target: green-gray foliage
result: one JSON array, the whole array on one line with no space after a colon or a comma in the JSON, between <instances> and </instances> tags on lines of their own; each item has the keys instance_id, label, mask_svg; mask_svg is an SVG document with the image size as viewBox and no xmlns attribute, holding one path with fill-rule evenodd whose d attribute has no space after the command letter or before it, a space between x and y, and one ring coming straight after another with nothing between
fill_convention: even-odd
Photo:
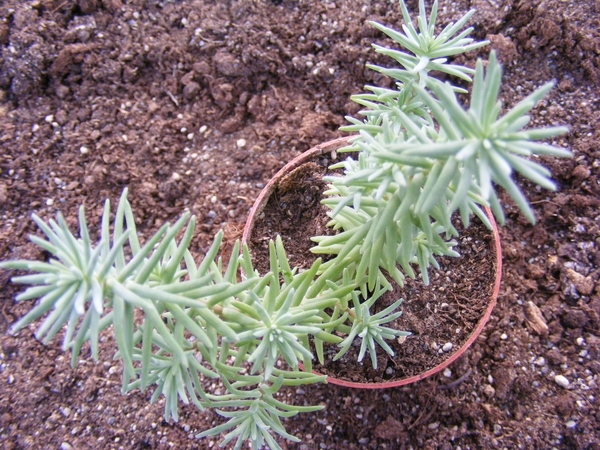
<instances>
[{"instance_id":1,"label":"green-gray foliage","mask_svg":"<svg viewBox=\"0 0 600 450\"><path fill-rule=\"evenodd\" d=\"M415 263L427 284L429 266L437 267L437 255L457 256L451 237L458 235L450 217L457 210L466 226L472 213L489 223L481 208L489 205L501 222L504 216L494 185L502 186L531 222L535 219L527 200L511 176L515 171L544 188L555 189L548 170L529 156L570 156L567 150L536 142L565 132L564 126L525 130L531 110L553 85L546 84L503 114L500 101L501 69L492 51L486 72L481 59L473 69L448 63L448 57L485 46L467 37L472 29L460 30L473 12L435 35L436 0L428 20L421 0L416 28L402 0L403 33L372 23L410 53L377 46L375 50L394 59L401 68L369 67L396 80L396 90L367 85L367 93L352 98L364 107L362 120L351 118L345 130L358 133L346 151L359 151L359 156L336 165L344 170L343 176L329 178L330 186L325 204L331 208L331 226L338 230L337 235L316 237L315 252L333 256L325 264L318 260L304 272L290 266L280 238L270 244L270 271L262 276L255 270L247 247L236 244L227 263L217 257L223 236L220 232L198 265L189 250L196 220L185 213L174 225L165 224L143 245L139 240L133 213L124 190L111 225L109 201L104 207L99 242L93 242L81 207L78 238L70 232L62 215L48 224L33 214L46 239L31 235L31 240L52 255L49 262L15 261L0 263L0 268L26 270L35 274L13 277L13 282L31 285L16 301L39 299L31 311L11 327L12 334L44 316L35 334L46 343L63 330L63 350L70 350L74 367L85 343L89 342L93 359L97 359L100 332L112 330L118 347L116 356L124 363L122 392L155 386L152 402L165 396L165 419L178 419L179 402L214 409L229 421L201 433L197 437L214 436L226 432L222 445L235 440L235 449L250 441L252 448L280 448L271 433L296 441L285 429L280 419L321 408L287 404L277 398L281 387L323 382L326 378L312 373L313 357L324 363L324 342L340 346L336 359L344 355L356 339L360 339L359 362L368 352L373 366L377 368L376 345L394 355L386 341L409 334L386 326L400 316L400 300L374 314L372 307L390 287L388 276L401 285L405 275L415 277ZM472 85L468 109L455 96L466 89L432 78L431 71L446 73ZM208 381L222 384L224 394L204 391Z\"/></svg>"},{"instance_id":2,"label":"green-gray foliage","mask_svg":"<svg viewBox=\"0 0 600 450\"><path fill-rule=\"evenodd\" d=\"M368 349L373 367L377 369L377 360L375 346L377 342L390 356L394 356L394 352L385 341L391 339L408 336L410 333L386 327L381 326L394 320L401 315L401 311L394 312L401 304L403 300L399 300L381 311L373 315L371 313L371 307L391 285L385 288L378 284L377 289L368 300L361 304L359 296L356 292L351 293L354 306L352 324L345 339L339 344L342 348L334 358L336 360L342 357L348 350L354 341L356 336L362 337L362 341L358 357L358 362L362 361Z\"/></svg>"},{"instance_id":3,"label":"green-gray foliage","mask_svg":"<svg viewBox=\"0 0 600 450\"><path fill-rule=\"evenodd\" d=\"M218 233L203 260L197 265L188 249L194 230L195 218L185 214L173 225L165 224L142 246L139 241L134 217L125 190L119 202L113 223L110 223L110 202L105 204L99 242L92 242L82 206L79 215L79 236L72 235L62 215L47 224L34 215L34 219L47 238L31 236L31 240L52 255L50 262L14 261L0 263L0 268L27 270L37 273L12 278L14 282L33 285L17 297L17 302L39 298L37 305L10 329L14 333L46 314L35 335L47 342L64 328L63 350L71 350L74 368L85 342L91 342L92 357L97 360L99 333L112 327L118 348L117 355L124 365L122 392L156 386L151 401L165 396L165 420L178 419L179 402L192 403L201 409L214 408L230 421L198 435L209 436L233 428L226 436L224 443L236 438L236 449L249 439L257 449L266 443L273 448L279 448L270 432L295 440L282 426L280 418L321 408L286 404L276 398L281 387L324 382L326 377L300 370L299 363L310 370L312 357L309 336L323 362L323 342L338 343L343 340L337 335L352 326L351 318L365 315L357 305L352 309L348 303L356 297L355 286L347 276L334 281L327 279L318 290L314 281L320 267L320 259L308 270L300 272L290 267L280 238L270 244L270 271L262 277L255 271L247 247L236 244L227 263L215 258L221 246L222 232ZM226 391L222 396L204 391L206 380L220 380ZM399 335L395 330L382 329L374 338ZM378 324L387 323L380 313L373 320ZM397 312L386 319L392 321ZM287 365L278 365L281 358Z\"/></svg>"},{"instance_id":4,"label":"green-gray foliage","mask_svg":"<svg viewBox=\"0 0 600 450\"><path fill-rule=\"evenodd\" d=\"M443 57L480 47L464 37L466 32L450 38L459 29L451 24L436 38L432 31L437 8L436 1L428 23L421 0L418 20L420 35L410 23L405 6L401 0L405 21L404 35L377 24L373 24L411 52L415 56L375 46L377 51L393 57L403 67L390 69L372 66L376 70L397 79L396 90L366 86L370 93L353 96L355 101L367 108L359 113L366 117L361 121L349 116L350 125L342 128L359 134L344 151L360 153L357 160L349 159L335 166L344 169L343 176L329 178L331 185L325 204L332 209L330 225L342 231L334 237L315 237L315 253L336 255L343 258L357 284L366 283L371 291L385 273L401 284L405 274L414 278L413 264L418 264L423 280L427 285L429 265L437 266L436 255L457 256L449 237L459 235L451 222L452 214L458 210L466 227L473 213L490 226L481 207L489 206L502 224L505 218L493 184L503 187L530 222L535 223L534 215L525 196L511 176L516 171L534 183L551 190L556 188L545 166L528 158L543 155L566 157L572 155L568 150L535 141L554 137L567 132L566 126L523 130L530 120L528 114L553 86L548 82L501 116L502 106L499 97L502 73L494 51L490 53L487 72L479 59L474 70L447 66ZM463 107L455 95L462 90L448 82L443 83L429 75L430 70L445 72L473 82L468 109ZM434 58L443 58L433 66Z\"/></svg>"}]
</instances>

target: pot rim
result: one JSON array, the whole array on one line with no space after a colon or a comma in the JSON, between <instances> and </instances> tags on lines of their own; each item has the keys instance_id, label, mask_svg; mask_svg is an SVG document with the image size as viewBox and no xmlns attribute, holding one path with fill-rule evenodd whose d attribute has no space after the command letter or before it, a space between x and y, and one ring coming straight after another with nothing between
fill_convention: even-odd
<instances>
[{"instance_id":1,"label":"pot rim","mask_svg":"<svg viewBox=\"0 0 600 450\"><path fill-rule=\"evenodd\" d=\"M485 212L492 225L492 232L494 241L495 257L495 268L496 272L493 289L489 303L477 326L472 332L467 341L445 361L424 372L410 377L388 382L372 382L366 383L354 382L327 376L327 383L351 388L368 389L387 389L411 384L429 377L443 370L463 355L478 337L489 320L498 298L502 274L502 251L498 227L490 208L484 207ZM326 142L310 149L292 160L276 173L262 190L252 207L244 228L242 238L243 243L249 242L254 225L258 217L266 205L270 196L283 176L316 156L334 151L348 144L355 135L351 135ZM320 374L314 370L313 373Z\"/></svg>"}]
</instances>

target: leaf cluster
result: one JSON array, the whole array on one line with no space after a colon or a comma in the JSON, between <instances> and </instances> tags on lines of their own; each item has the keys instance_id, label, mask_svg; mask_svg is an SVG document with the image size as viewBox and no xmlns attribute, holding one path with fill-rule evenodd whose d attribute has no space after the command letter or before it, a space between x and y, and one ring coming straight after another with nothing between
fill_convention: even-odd
<instances>
[{"instance_id":1,"label":"leaf cluster","mask_svg":"<svg viewBox=\"0 0 600 450\"><path fill-rule=\"evenodd\" d=\"M502 115L503 106L499 98L503 73L494 51L490 53L486 71L482 60L478 60L475 69L460 68L447 63L447 57L475 49L486 43L474 43L467 36L470 28L454 36L471 15L472 11L455 24L450 24L438 35L433 34L438 1L434 5L428 22L422 0L418 20L419 32L412 24L402 0L401 7L406 23L403 27L404 35L379 24L373 24L413 54L375 46L376 51L392 57L402 68L370 67L397 80L395 90L366 86L368 93L354 96L353 100L365 107L362 120L349 117L350 125L341 129L359 133L343 151L358 152L358 159L349 158L335 167L344 169L343 176L329 178L330 188L323 203L332 209L330 226L341 231L335 236L313 238L318 245L312 250L317 253L337 255L352 272L356 284L367 283L369 289L374 289L378 280L387 275L401 284L405 275L415 277L412 265L418 265L424 282L429 283L428 270L430 266L438 267L437 255L456 256L451 238L459 235L452 221L453 214L458 211L465 227L469 226L471 214L475 214L489 227L489 222L482 207L490 207L499 221L504 223L504 212L495 186L503 188L531 223L535 222L533 211L513 176L515 172L546 189L557 189L549 171L535 159L541 156L570 157L569 150L536 141L553 138L566 132L568 128L560 126L525 129L530 120L529 113L552 87L553 83L545 84ZM450 74L472 83L468 108L462 105L456 94L466 90L430 76L432 70Z\"/></svg>"},{"instance_id":2,"label":"leaf cluster","mask_svg":"<svg viewBox=\"0 0 600 450\"><path fill-rule=\"evenodd\" d=\"M343 340L340 336L369 315L356 300L355 286L347 275L338 278L318 277L320 259L310 269L300 272L290 267L280 238L270 244L270 271L262 277L254 268L247 247L236 243L228 263L217 258L223 234L219 233L201 262L197 264L188 249L194 233L195 218L185 214L173 225L165 224L143 245L139 242L135 220L125 190L120 200L112 224L110 220L110 201L105 204L99 242L92 242L82 206L79 212L79 238L70 232L62 215L47 224L34 214L34 220L47 237L31 236L31 240L53 256L48 262L14 261L0 263L0 268L28 270L36 274L13 277L13 282L32 285L17 297L17 302L39 298L39 302L10 329L14 333L46 314L35 335L47 342L65 328L62 349L71 351L74 367L85 343L90 342L93 358L97 359L100 333L112 327L118 349L116 356L124 364L122 392L156 386L151 401L165 396L165 420L178 419L179 402L196 405L199 409L214 408L230 421L202 433L200 437L218 434L225 429L234 429L225 436L224 444L236 438L236 449L248 439L256 449L265 444L279 449L270 432L295 440L282 426L280 419L320 408L286 404L276 399L280 388L326 381L325 377L312 374L312 341L320 362L324 361L323 342L338 344ZM383 319L379 313L372 322L374 333L358 337L366 341L373 356L375 352L371 336L379 343L399 333L376 328ZM204 390L210 379L223 385L226 393L218 396ZM353 309L348 303L353 297L356 303Z\"/></svg>"}]
</instances>

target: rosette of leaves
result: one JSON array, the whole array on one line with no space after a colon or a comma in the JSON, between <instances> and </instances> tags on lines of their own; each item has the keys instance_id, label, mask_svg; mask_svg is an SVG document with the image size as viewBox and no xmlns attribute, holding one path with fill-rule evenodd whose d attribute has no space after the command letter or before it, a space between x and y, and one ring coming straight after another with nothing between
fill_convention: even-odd
<instances>
[{"instance_id":1,"label":"rosette of leaves","mask_svg":"<svg viewBox=\"0 0 600 450\"><path fill-rule=\"evenodd\" d=\"M341 128L346 131L365 131L374 136L386 131L405 137L411 136L411 132L401 125L406 115L420 125L433 124L430 111L420 97L420 93L415 90L414 86L425 86L429 78L429 71L442 72L459 78L466 82L471 82L475 69L448 63L448 57L464 53L487 45L489 41L476 42L468 36L474 28L470 27L458 33L476 11L471 10L455 23L450 23L436 36L435 31L435 23L437 18L438 4L437 0L433 4L429 19L427 18L424 1L420 0L416 28L413 23L404 0L400 0L400 7L405 23L402 27L404 34L374 21L368 22L374 27L384 33L409 53L374 44L375 52L391 57L399 64L401 68L391 68L367 63L368 68L388 76L396 80L396 90L375 86L364 86L368 93L351 96L353 101L367 108L360 113L367 117L364 121L349 117L345 117L353 124ZM451 85L454 91L464 93L468 92L459 86ZM383 117L387 117L387 130L383 128Z\"/></svg>"},{"instance_id":2,"label":"rosette of leaves","mask_svg":"<svg viewBox=\"0 0 600 450\"><path fill-rule=\"evenodd\" d=\"M352 323L348 330L342 330L347 332L347 337L338 345L342 348L334 358L334 361L340 359L350 348L354 341L357 337L361 339L361 344L357 361L361 362L368 350L373 367L377 369L376 343L388 354L394 357L394 352L385 341L396 338L409 336L411 334L404 331L382 326L398 318L403 313L400 311L396 311L402 303L402 299L398 300L383 310L375 314L371 314L371 309L374 304L391 286L384 288L379 284L376 290L367 301L360 303L360 297L356 291L351 293L354 307L351 311Z\"/></svg>"},{"instance_id":3,"label":"rosette of leaves","mask_svg":"<svg viewBox=\"0 0 600 450\"><path fill-rule=\"evenodd\" d=\"M470 82L473 69L448 63L448 57L467 52L487 45L489 41L476 42L468 36L474 28L470 27L458 33L476 11L471 10L455 23L448 24L439 34L435 35L435 23L437 19L438 1L434 1L428 20L424 0L419 0L419 14L416 21L417 27L413 24L404 0L400 0L400 8L405 22L402 26L404 34L374 21L368 22L373 26L391 38L409 53L392 49L374 44L376 52L390 57L397 61L402 68L389 68L368 64L367 67L398 80L403 83L409 83L416 79L422 86L427 80L429 71L435 71L442 72ZM453 87L458 92L467 93L464 89Z\"/></svg>"},{"instance_id":4,"label":"rosette of leaves","mask_svg":"<svg viewBox=\"0 0 600 450\"><path fill-rule=\"evenodd\" d=\"M245 442L249 441L253 448L261 449L265 443L272 449L281 449L271 434L270 430L294 442L300 442L298 438L286 432L280 418L292 417L300 412L312 412L322 409L322 406L300 406L286 404L276 399L275 395L283 385L285 379L281 376L271 385L262 382L255 388L248 390L246 386L258 384L252 377L244 377L248 380L238 380L235 385L223 380L229 394L221 396L208 395L212 407L216 408L217 413L224 417L229 418L227 422L197 435L198 439L209 436L216 436L228 430L220 446L224 446L231 441L236 440L234 449L240 449Z\"/></svg>"}]
</instances>

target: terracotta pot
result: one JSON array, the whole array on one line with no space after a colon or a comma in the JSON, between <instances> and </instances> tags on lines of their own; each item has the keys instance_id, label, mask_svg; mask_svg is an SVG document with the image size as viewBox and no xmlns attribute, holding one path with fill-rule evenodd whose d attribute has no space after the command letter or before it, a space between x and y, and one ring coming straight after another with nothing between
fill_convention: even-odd
<instances>
[{"instance_id":1,"label":"terracotta pot","mask_svg":"<svg viewBox=\"0 0 600 450\"><path fill-rule=\"evenodd\" d=\"M365 389L382 389L402 386L422 380L443 370L459 358L472 344L480 334L490 317L497 300L501 280L502 268L502 258L500 238L496 222L489 208L484 209L491 223L495 250L495 276L493 290L486 309L478 324L464 344L445 361L430 369L417 375L402 379L388 382L361 383L348 381L328 376L326 382L346 387ZM254 204L245 225L242 238L243 242L249 242L255 223L268 202L270 196L274 191L282 177L298 167L316 157L336 150L347 145L349 140L353 135L329 141L312 148L296 158L282 168L268 183L262 190Z\"/></svg>"}]
</instances>

